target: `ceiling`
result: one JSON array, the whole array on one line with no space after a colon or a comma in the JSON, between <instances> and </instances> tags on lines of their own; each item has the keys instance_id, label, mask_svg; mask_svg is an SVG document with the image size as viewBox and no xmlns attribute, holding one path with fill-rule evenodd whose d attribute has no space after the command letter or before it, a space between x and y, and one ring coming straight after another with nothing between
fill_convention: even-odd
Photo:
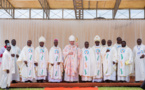
<instances>
[{"instance_id":1,"label":"ceiling","mask_svg":"<svg viewBox=\"0 0 145 90\"><path fill-rule=\"evenodd\" d=\"M101 9L113 9L115 6L116 0L83 0L83 8L86 9L96 9L96 4L98 1L98 8ZM10 3L16 8L20 9L24 9L31 8L38 9L42 8L38 0L9 0ZM74 9L73 2L73 0L47 0L51 9ZM127 8L136 9L143 9L145 6L145 0L122 0L120 4L119 9L129 9Z\"/></svg>"}]
</instances>

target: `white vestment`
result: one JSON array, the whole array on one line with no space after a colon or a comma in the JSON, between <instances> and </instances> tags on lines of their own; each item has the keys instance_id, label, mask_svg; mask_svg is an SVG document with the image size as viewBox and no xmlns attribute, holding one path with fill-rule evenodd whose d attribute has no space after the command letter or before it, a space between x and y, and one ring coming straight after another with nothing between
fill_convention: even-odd
<instances>
[{"instance_id":1,"label":"white vestment","mask_svg":"<svg viewBox=\"0 0 145 90\"><path fill-rule=\"evenodd\" d=\"M114 44L114 46L118 52L118 49L122 47L121 44L116 44L118 43Z\"/></svg>"},{"instance_id":2,"label":"white vestment","mask_svg":"<svg viewBox=\"0 0 145 90\"><path fill-rule=\"evenodd\" d=\"M35 61L34 59L35 63L38 63L38 66L36 68L36 72L37 80L41 80L42 78L44 81L47 75L48 61L48 51L46 47L42 47L38 46L35 50Z\"/></svg>"},{"instance_id":3,"label":"white vestment","mask_svg":"<svg viewBox=\"0 0 145 90\"><path fill-rule=\"evenodd\" d=\"M80 62L79 73L82 78L82 81L92 81L93 76L97 75L96 74L95 71L96 73L95 57L93 49L91 48L85 49L87 48L83 48L82 51L82 56Z\"/></svg>"},{"instance_id":4,"label":"white vestment","mask_svg":"<svg viewBox=\"0 0 145 90\"><path fill-rule=\"evenodd\" d=\"M118 49L118 81L125 81L129 82L130 81L129 76L131 74L132 70L132 66L133 60L132 55L132 51L129 47L125 46L127 47L122 47Z\"/></svg>"},{"instance_id":5,"label":"white vestment","mask_svg":"<svg viewBox=\"0 0 145 90\"><path fill-rule=\"evenodd\" d=\"M13 62L14 66L15 73L12 75L12 80L20 81L19 70L19 69L16 62L17 62L17 58L16 55L20 55L20 48L16 46L11 45L11 52L10 50L11 54L14 54L15 56L16 57L12 57Z\"/></svg>"},{"instance_id":6,"label":"white vestment","mask_svg":"<svg viewBox=\"0 0 145 90\"><path fill-rule=\"evenodd\" d=\"M30 46L32 47L26 46L22 49L20 56L17 61L17 63L20 69L20 75L22 76L22 80L23 82L29 80L31 81L36 78L35 74L34 65L34 59L35 61L34 56L35 58L34 53L34 47ZM27 61L27 65L23 62L26 61Z\"/></svg>"},{"instance_id":7,"label":"white vestment","mask_svg":"<svg viewBox=\"0 0 145 90\"><path fill-rule=\"evenodd\" d=\"M135 65L135 81L144 81L145 79L145 58L140 59L141 56L144 55L145 55L145 45L141 44L143 45L136 45L133 50L134 61Z\"/></svg>"},{"instance_id":8,"label":"white vestment","mask_svg":"<svg viewBox=\"0 0 145 90\"><path fill-rule=\"evenodd\" d=\"M0 53L0 64L1 66L2 58L3 54L6 48L6 46L5 46L1 48Z\"/></svg>"},{"instance_id":9,"label":"white vestment","mask_svg":"<svg viewBox=\"0 0 145 90\"><path fill-rule=\"evenodd\" d=\"M62 80L63 65L62 54L61 48L60 47L56 47L55 46L51 47L51 48L49 52L49 82L61 82ZM55 64L53 66L50 64ZM59 66L58 63L58 62L60 62Z\"/></svg>"},{"instance_id":10,"label":"white vestment","mask_svg":"<svg viewBox=\"0 0 145 90\"><path fill-rule=\"evenodd\" d=\"M111 46L109 47L105 47L107 48L103 51L102 55L103 54L102 56L104 57L103 64L103 70L104 76L104 80L109 80L116 81L116 65L112 63L115 62L116 62L117 58L117 52L115 48L116 47ZM107 50L108 48L110 51L111 52L106 52Z\"/></svg>"},{"instance_id":11,"label":"white vestment","mask_svg":"<svg viewBox=\"0 0 145 90\"><path fill-rule=\"evenodd\" d=\"M79 58L81 54L80 53L76 45L69 45L71 44L68 45L63 49L64 61L65 77L64 80L67 81L71 82L76 81L78 81L78 71L79 67L78 69L79 63ZM67 55L71 52L73 52L73 55Z\"/></svg>"},{"instance_id":12,"label":"white vestment","mask_svg":"<svg viewBox=\"0 0 145 90\"><path fill-rule=\"evenodd\" d=\"M102 68L102 57L101 53L102 51L102 47L100 46L93 46L92 49L93 47L93 51L95 55L95 63L94 61L95 65L95 71L94 72L96 73L94 77L93 78L93 82L101 82L103 77L102 72L103 71Z\"/></svg>"},{"instance_id":13,"label":"white vestment","mask_svg":"<svg viewBox=\"0 0 145 90\"><path fill-rule=\"evenodd\" d=\"M12 74L14 73L14 69L13 66L14 68L13 64L14 65L11 57L11 53L9 51L5 50L4 54L3 52L2 64L1 68L2 72L1 70L0 84L0 87L3 88L9 87L12 80ZM9 73L6 72L6 70L9 70Z\"/></svg>"}]
</instances>

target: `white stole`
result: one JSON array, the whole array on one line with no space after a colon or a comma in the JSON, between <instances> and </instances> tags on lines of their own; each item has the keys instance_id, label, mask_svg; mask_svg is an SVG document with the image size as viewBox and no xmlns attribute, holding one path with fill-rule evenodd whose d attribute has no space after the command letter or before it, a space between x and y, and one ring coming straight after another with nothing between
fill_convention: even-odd
<instances>
[{"instance_id":1,"label":"white stole","mask_svg":"<svg viewBox=\"0 0 145 90\"><path fill-rule=\"evenodd\" d=\"M46 71L46 67L45 54L44 55L45 50L41 48L40 49L40 53L39 60L40 68L38 69L41 69L37 71L40 71L38 73L40 74L38 75L45 76Z\"/></svg>"},{"instance_id":2,"label":"white stole","mask_svg":"<svg viewBox=\"0 0 145 90\"><path fill-rule=\"evenodd\" d=\"M83 53L85 54L83 54L84 62L84 71L83 75L85 76L89 76L90 68L90 55L89 57L90 53L88 49L85 49Z\"/></svg>"},{"instance_id":3,"label":"white stole","mask_svg":"<svg viewBox=\"0 0 145 90\"><path fill-rule=\"evenodd\" d=\"M119 72L120 76L125 76L125 70L124 72L125 68L125 54L126 50L122 48L121 50L120 48L120 57L119 62L120 66L119 64L120 68L119 66Z\"/></svg>"},{"instance_id":4,"label":"white stole","mask_svg":"<svg viewBox=\"0 0 145 90\"><path fill-rule=\"evenodd\" d=\"M28 77L32 77L32 73L33 65L34 64L33 61L33 51L30 47L28 50Z\"/></svg>"}]
</instances>

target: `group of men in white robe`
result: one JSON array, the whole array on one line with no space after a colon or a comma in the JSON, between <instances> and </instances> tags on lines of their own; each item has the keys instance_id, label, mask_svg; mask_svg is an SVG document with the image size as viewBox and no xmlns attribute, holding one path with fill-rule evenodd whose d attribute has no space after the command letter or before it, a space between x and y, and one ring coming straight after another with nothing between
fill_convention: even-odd
<instances>
[{"instance_id":1,"label":"group of men in white robe","mask_svg":"<svg viewBox=\"0 0 145 90\"><path fill-rule=\"evenodd\" d=\"M88 82L100 82L104 81L107 82L118 81L125 82L129 82L130 80L129 76L134 73L135 73L135 81L137 82L145 80L145 47L142 43L142 40L140 39L137 40L137 44L134 48L133 51L127 46L126 41L122 41L122 40L119 36L117 39L117 43L114 45L112 45L112 41L110 40L107 41L107 45L105 39L101 39L97 34L94 39L95 45L92 47L89 46L89 42L87 40L84 44L84 48L80 49L76 43L75 44L76 38L72 34L69 38L69 44L65 46L65 47L62 51L58 44L58 40L56 39L54 40L54 44L51 48L49 52L45 46L46 39L42 36L39 39L39 45L35 50L32 45L32 41L30 40L27 41L27 45L20 51L19 47L16 46L16 41L14 38L11 42L11 46L8 41L4 41L6 42L5 51L3 47L0 52L5 52L0 54L2 60L0 64L0 87L2 88L6 88L10 86L11 80L14 84L15 83L20 80L20 76L22 82L31 82L35 81L40 82L44 82L44 80L48 80L49 82L61 82L63 78L63 73L64 75L64 81L69 82L79 82L79 74L81 77L81 81ZM47 78L48 75L48 79Z\"/></svg>"}]
</instances>

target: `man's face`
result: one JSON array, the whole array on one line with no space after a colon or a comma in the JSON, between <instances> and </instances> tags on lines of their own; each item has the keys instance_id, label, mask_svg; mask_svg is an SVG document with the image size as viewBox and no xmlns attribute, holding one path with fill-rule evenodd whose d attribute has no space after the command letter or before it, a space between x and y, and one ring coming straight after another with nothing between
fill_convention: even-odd
<instances>
[{"instance_id":1,"label":"man's face","mask_svg":"<svg viewBox=\"0 0 145 90\"><path fill-rule=\"evenodd\" d=\"M121 38L117 38L117 43L120 44L122 43L122 39Z\"/></svg>"},{"instance_id":2,"label":"man's face","mask_svg":"<svg viewBox=\"0 0 145 90\"><path fill-rule=\"evenodd\" d=\"M58 41L54 41L54 46L58 47L56 46L58 46Z\"/></svg>"},{"instance_id":3,"label":"man's face","mask_svg":"<svg viewBox=\"0 0 145 90\"><path fill-rule=\"evenodd\" d=\"M13 39L11 43L14 47L16 44L16 40Z\"/></svg>"},{"instance_id":4,"label":"man's face","mask_svg":"<svg viewBox=\"0 0 145 90\"><path fill-rule=\"evenodd\" d=\"M110 46L112 45L112 41L110 40L108 40L107 45Z\"/></svg>"},{"instance_id":5,"label":"man's face","mask_svg":"<svg viewBox=\"0 0 145 90\"><path fill-rule=\"evenodd\" d=\"M101 43L103 44L101 45L106 45L106 40L104 38Z\"/></svg>"},{"instance_id":6,"label":"man's face","mask_svg":"<svg viewBox=\"0 0 145 90\"><path fill-rule=\"evenodd\" d=\"M88 48L89 47L89 43L87 42L85 42L85 48Z\"/></svg>"},{"instance_id":7,"label":"man's face","mask_svg":"<svg viewBox=\"0 0 145 90\"><path fill-rule=\"evenodd\" d=\"M74 41L72 41L68 42L72 45L74 45Z\"/></svg>"},{"instance_id":8,"label":"man's face","mask_svg":"<svg viewBox=\"0 0 145 90\"><path fill-rule=\"evenodd\" d=\"M141 45L142 44L142 40L140 39L138 39L137 42L138 45Z\"/></svg>"},{"instance_id":9,"label":"man's face","mask_svg":"<svg viewBox=\"0 0 145 90\"><path fill-rule=\"evenodd\" d=\"M41 48L42 47L44 46L44 42L40 42L39 44Z\"/></svg>"},{"instance_id":10,"label":"man's face","mask_svg":"<svg viewBox=\"0 0 145 90\"><path fill-rule=\"evenodd\" d=\"M31 40L28 40L27 43L28 46L31 46L32 42Z\"/></svg>"},{"instance_id":11,"label":"man's face","mask_svg":"<svg viewBox=\"0 0 145 90\"><path fill-rule=\"evenodd\" d=\"M11 46L7 46L7 50L10 51L11 50Z\"/></svg>"},{"instance_id":12,"label":"man's face","mask_svg":"<svg viewBox=\"0 0 145 90\"><path fill-rule=\"evenodd\" d=\"M126 42L123 41L122 43L122 47L126 47Z\"/></svg>"},{"instance_id":13,"label":"man's face","mask_svg":"<svg viewBox=\"0 0 145 90\"><path fill-rule=\"evenodd\" d=\"M101 41L95 41L96 46L99 46L100 42Z\"/></svg>"}]
</instances>

